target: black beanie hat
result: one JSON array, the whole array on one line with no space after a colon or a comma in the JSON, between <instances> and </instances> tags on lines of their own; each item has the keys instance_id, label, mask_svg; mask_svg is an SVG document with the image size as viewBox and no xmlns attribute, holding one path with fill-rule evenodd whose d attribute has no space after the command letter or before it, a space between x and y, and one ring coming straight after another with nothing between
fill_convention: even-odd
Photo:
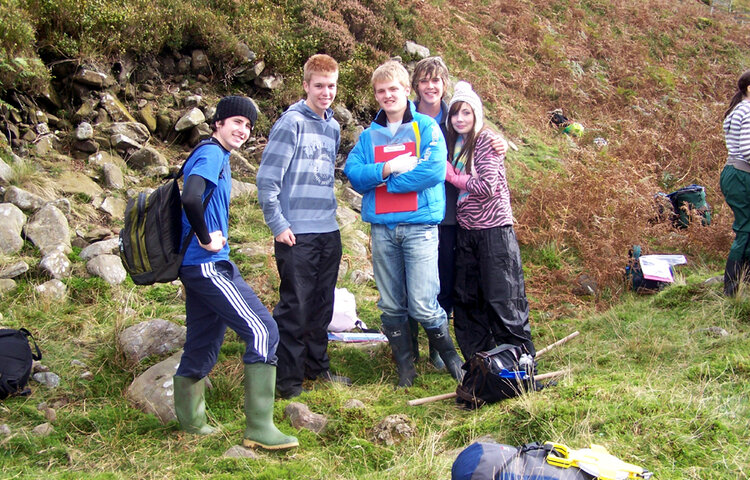
<instances>
[{"instance_id":1,"label":"black beanie hat","mask_svg":"<svg viewBox=\"0 0 750 480\"><path fill-rule=\"evenodd\" d=\"M217 105L213 120L215 122L235 116L242 116L248 119L254 127L257 119L257 112L254 104L249 98L241 96L228 96L221 99Z\"/></svg>"}]
</instances>

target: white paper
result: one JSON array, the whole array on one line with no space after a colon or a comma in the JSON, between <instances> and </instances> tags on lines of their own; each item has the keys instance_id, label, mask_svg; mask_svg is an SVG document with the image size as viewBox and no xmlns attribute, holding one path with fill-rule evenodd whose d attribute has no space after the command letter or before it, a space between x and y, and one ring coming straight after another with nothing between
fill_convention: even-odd
<instances>
[{"instance_id":1,"label":"white paper","mask_svg":"<svg viewBox=\"0 0 750 480\"><path fill-rule=\"evenodd\" d=\"M684 264L688 263L684 255L644 255L639 257L642 272L645 279L660 281L670 283L674 282L674 278L670 266Z\"/></svg>"}]
</instances>

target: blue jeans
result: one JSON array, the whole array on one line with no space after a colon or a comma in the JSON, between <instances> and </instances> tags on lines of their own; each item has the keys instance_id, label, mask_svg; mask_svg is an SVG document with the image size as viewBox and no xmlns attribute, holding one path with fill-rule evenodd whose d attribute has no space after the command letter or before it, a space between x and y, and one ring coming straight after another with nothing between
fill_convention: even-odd
<instances>
[{"instance_id":1,"label":"blue jeans","mask_svg":"<svg viewBox=\"0 0 750 480\"><path fill-rule=\"evenodd\" d=\"M412 224L399 224L392 230L385 225L371 224L373 269L380 296L378 306L382 312L381 317L382 324L389 328L397 328L405 325L408 317L415 319L426 329L440 328L446 321L446 314L437 301L440 285L438 274L438 230L436 225Z\"/></svg>"}]
</instances>

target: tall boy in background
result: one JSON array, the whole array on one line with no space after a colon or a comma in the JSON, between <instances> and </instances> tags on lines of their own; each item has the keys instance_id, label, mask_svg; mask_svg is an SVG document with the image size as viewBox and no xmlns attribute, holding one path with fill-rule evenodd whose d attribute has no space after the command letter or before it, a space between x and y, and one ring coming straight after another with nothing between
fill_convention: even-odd
<instances>
[{"instance_id":1,"label":"tall boy in background","mask_svg":"<svg viewBox=\"0 0 750 480\"><path fill-rule=\"evenodd\" d=\"M292 398L301 394L304 377L350 384L349 378L331 375L327 350L327 328L332 319L334 292L342 250L339 228L336 219L337 206L334 189L334 167L340 141L340 128L331 108L337 90L338 64L330 55L311 56L305 64L303 86L307 98L289 107L272 127L257 176L258 197L266 223L273 233L276 262L281 281L279 302L273 312L279 331L277 391L283 398Z\"/></svg>"}]
</instances>

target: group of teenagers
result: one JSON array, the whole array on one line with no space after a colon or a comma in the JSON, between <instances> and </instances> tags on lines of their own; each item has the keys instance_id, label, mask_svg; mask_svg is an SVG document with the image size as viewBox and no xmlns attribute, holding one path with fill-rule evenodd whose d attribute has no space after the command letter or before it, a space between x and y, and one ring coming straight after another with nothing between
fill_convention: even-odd
<instances>
[{"instance_id":1,"label":"group of teenagers","mask_svg":"<svg viewBox=\"0 0 750 480\"><path fill-rule=\"evenodd\" d=\"M361 218L371 224L372 267L380 297L381 323L396 362L399 387L409 387L416 377L415 360L419 358L419 324L429 340L431 363L462 381L462 362L449 331L449 316L453 316L456 341L465 359L501 344L521 345L534 356L519 247L516 241L504 160L507 143L484 125L482 102L469 83L458 81L450 98L448 68L439 56L419 60L411 77L399 61L386 61L373 72L371 82L380 110L347 157L344 171L353 188L362 195ZM287 399L302 394L304 380L351 384L350 379L332 373L327 352L327 329L333 314L335 288L342 251L334 186L334 169L340 142L340 128L331 107L336 95L339 70L336 60L320 53L309 58L303 68L305 98L290 106L272 126L256 177L259 204L273 236L275 257L280 278L279 301L271 315L230 259L227 241L231 178L229 155L249 138L257 119L257 110L249 97L229 96L219 100L212 122L213 136L193 150L185 165L183 193L183 237L193 230L180 271L186 295L186 342L174 379L174 407L182 430L207 435L216 431L207 421L204 396L205 378L215 365L227 326L247 344L243 355L246 423L243 445L251 448L284 449L298 446L298 439L280 432L272 420L275 396ZM402 194L410 200L383 209L382 195ZM416 100L408 100L413 89Z\"/></svg>"}]
</instances>

